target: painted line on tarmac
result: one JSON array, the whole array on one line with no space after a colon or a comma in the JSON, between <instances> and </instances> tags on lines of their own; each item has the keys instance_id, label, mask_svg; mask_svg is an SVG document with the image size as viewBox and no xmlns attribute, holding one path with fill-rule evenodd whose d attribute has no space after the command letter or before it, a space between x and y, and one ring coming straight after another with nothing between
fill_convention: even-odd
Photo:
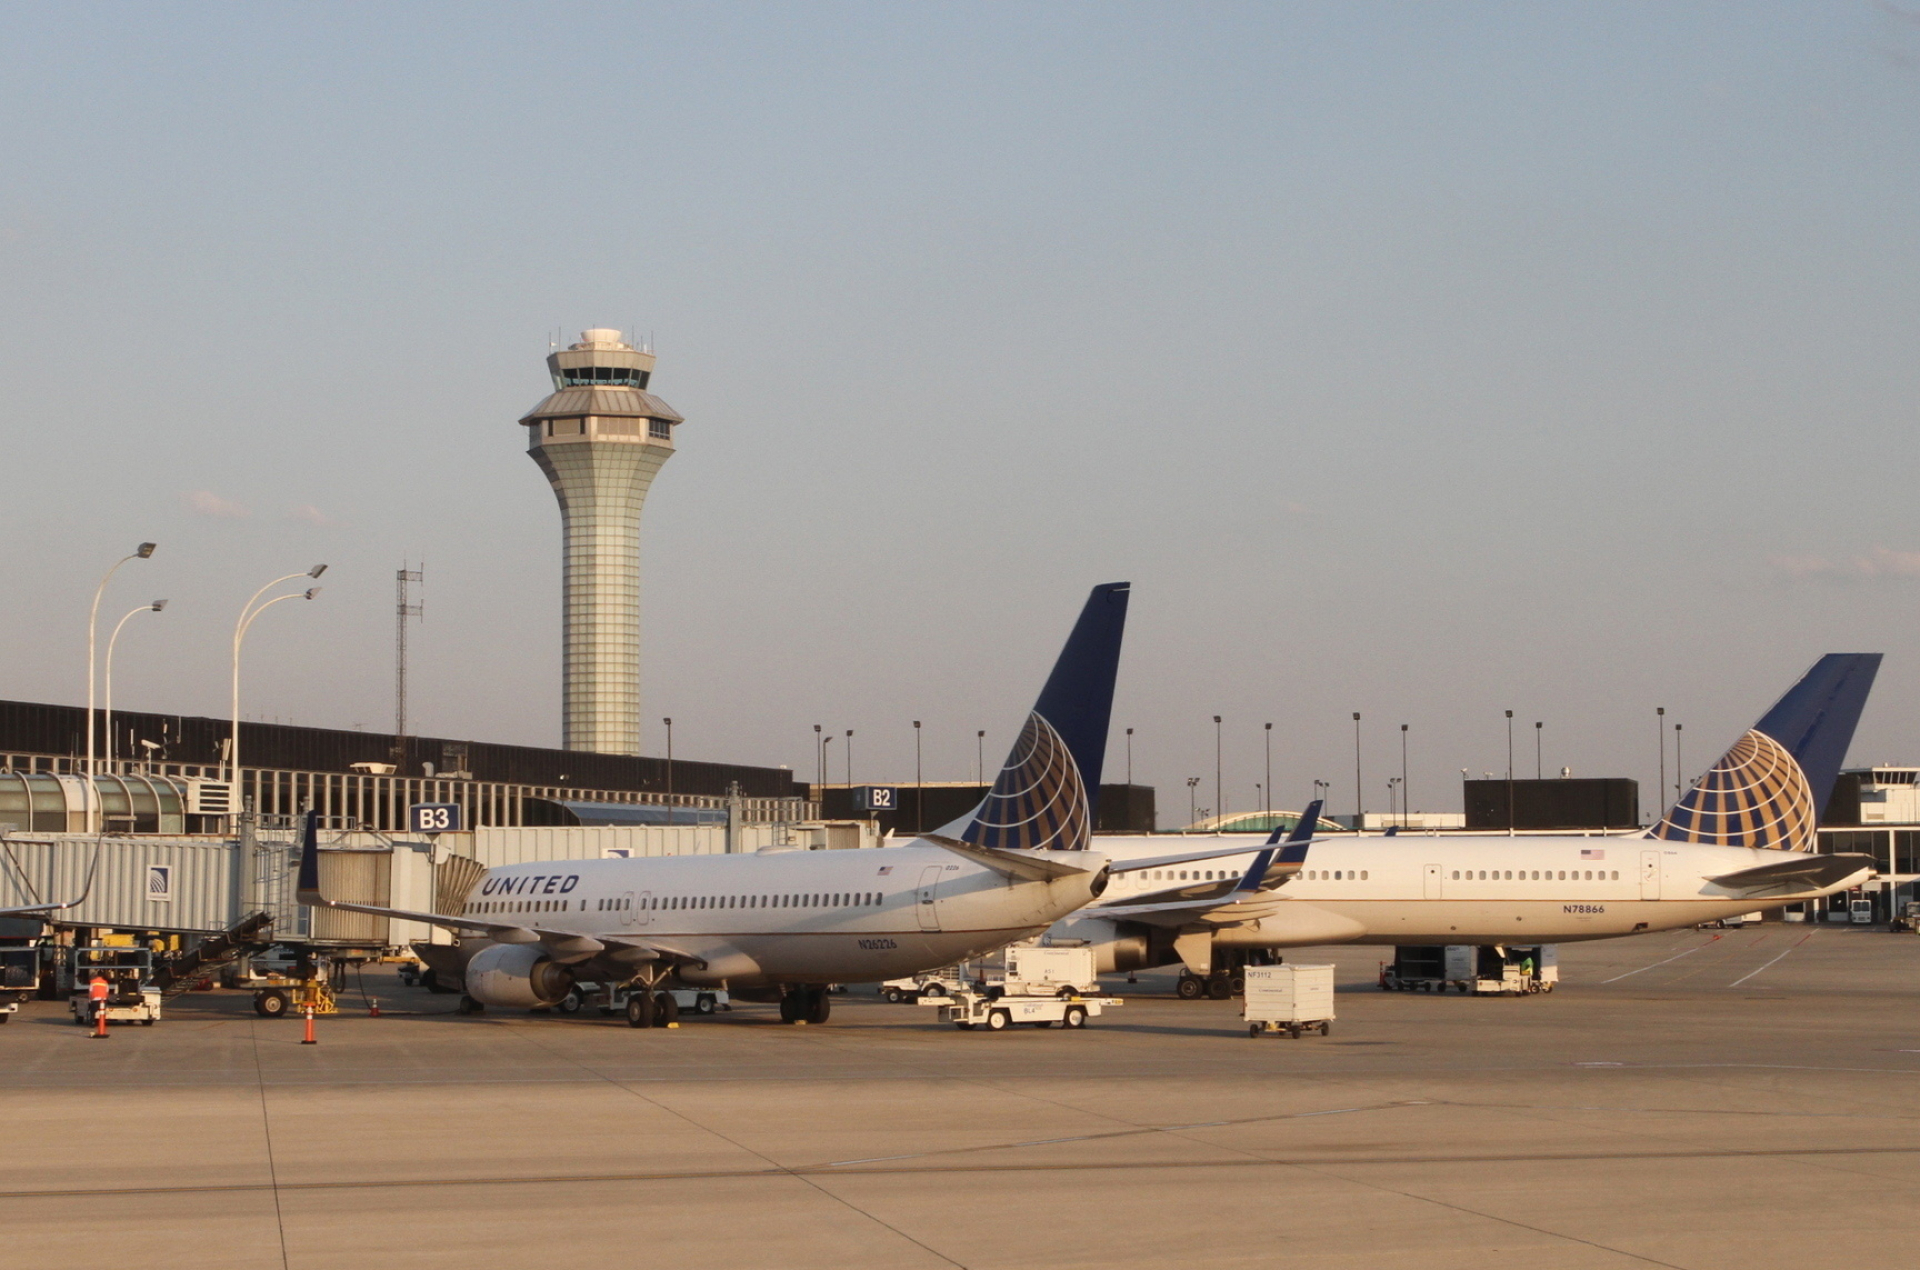
<instances>
[{"instance_id":1,"label":"painted line on tarmac","mask_svg":"<svg viewBox=\"0 0 1920 1270\"><path fill-rule=\"evenodd\" d=\"M1694 947L1666 959L1613 977L1602 981L1602 985L1611 983L1678 960L1702 949L1709 946L1713 942L1718 940L1722 937L1716 934L1710 938L1708 942Z\"/></svg>"},{"instance_id":2,"label":"painted line on tarmac","mask_svg":"<svg viewBox=\"0 0 1920 1270\"><path fill-rule=\"evenodd\" d=\"M1737 987L1779 962L1802 944L1813 937L1813 933L1809 932L1806 936L1765 963L1727 986L1730 988Z\"/></svg>"},{"instance_id":3,"label":"painted line on tarmac","mask_svg":"<svg viewBox=\"0 0 1920 1270\"><path fill-rule=\"evenodd\" d=\"M1164 1126L1143 1126L1103 1132L1035 1140L988 1144L879 1157L869 1157L831 1162L821 1167L839 1169L866 1164L1078 1142L1106 1140L1162 1133L1176 1133L1205 1128L1235 1126L1393 1108L1412 1105L1429 1105L1422 1101L1397 1101L1391 1103L1300 1113L1283 1113L1275 1115Z\"/></svg>"},{"instance_id":4,"label":"painted line on tarmac","mask_svg":"<svg viewBox=\"0 0 1920 1270\"><path fill-rule=\"evenodd\" d=\"M1827 1147L1708 1150L1362 1156L1279 1156L1251 1158L1050 1163L942 1164L906 1168L884 1167L836 1169L829 1165L741 1169L606 1172L600 1173L291 1182L269 1182L172 1186L89 1186L60 1189L0 1191L0 1200L97 1199L110 1196L191 1195L417 1189L443 1189L477 1187L767 1179L812 1177L1048 1173L1307 1167L1356 1168L1374 1166L1586 1163L1612 1161L1670 1161L1920 1155L1920 1144L1878 1147Z\"/></svg>"}]
</instances>

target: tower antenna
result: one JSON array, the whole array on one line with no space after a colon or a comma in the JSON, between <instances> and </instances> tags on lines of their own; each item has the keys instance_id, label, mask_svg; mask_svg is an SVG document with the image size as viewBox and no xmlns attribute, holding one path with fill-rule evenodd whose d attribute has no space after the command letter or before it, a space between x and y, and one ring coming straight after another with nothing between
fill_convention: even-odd
<instances>
[{"instance_id":1,"label":"tower antenna","mask_svg":"<svg viewBox=\"0 0 1920 1270\"><path fill-rule=\"evenodd\" d=\"M403 559L403 567L396 572L396 629L395 736L392 754L403 773L406 756L407 712L408 618L423 618L423 602L411 602L409 588L412 583L423 583L424 561L418 569L407 569Z\"/></svg>"}]
</instances>

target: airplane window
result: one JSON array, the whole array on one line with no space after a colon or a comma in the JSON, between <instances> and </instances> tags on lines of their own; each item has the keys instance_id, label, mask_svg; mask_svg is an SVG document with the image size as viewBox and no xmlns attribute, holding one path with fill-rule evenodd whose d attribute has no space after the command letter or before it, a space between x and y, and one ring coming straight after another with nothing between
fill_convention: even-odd
<instances>
[{"instance_id":1,"label":"airplane window","mask_svg":"<svg viewBox=\"0 0 1920 1270\"><path fill-rule=\"evenodd\" d=\"M1342 871L1336 870L1334 873L1334 880L1342 880Z\"/></svg>"},{"instance_id":2,"label":"airplane window","mask_svg":"<svg viewBox=\"0 0 1920 1270\"><path fill-rule=\"evenodd\" d=\"M1479 871L1479 880L1487 880L1487 875L1486 871Z\"/></svg>"},{"instance_id":3,"label":"airplane window","mask_svg":"<svg viewBox=\"0 0 1920 1270\"><path fill-rule=\"evenodd\" d=\"M1618 880L1619 876L1618 871L1614 871L1612 874L1611 880Z\"/></svg>"},{"instance_id":4,"label":"airplane window","mask_svg":"<svg viewBox=\"0 0 1920 1270\"><path fill-rule=\"evenodd\" d=\"M1361 880L1369 880L1369 871L1365 870L1361 870Z\"/></svg>"},{"instance_id":5,"label":"airplane window","mask_svg":"<svg viewBox=\"0 0 1920 1270\"><path fill-rule=\"evenodd\" d=\"M1591 871L1586 871L1584 880L1592 880L1593 876Z\"/></svg>"}]
</instances>

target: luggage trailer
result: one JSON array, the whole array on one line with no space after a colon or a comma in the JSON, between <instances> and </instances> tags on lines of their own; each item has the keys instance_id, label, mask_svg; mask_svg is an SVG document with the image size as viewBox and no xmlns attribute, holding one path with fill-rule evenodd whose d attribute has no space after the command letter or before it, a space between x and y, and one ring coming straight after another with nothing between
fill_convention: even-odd
<instances>
[{"instance_id":1,"label":"luggage trailer","mask_svg":"<svg viewBox=\"0 0 1920 1270\"><path fill-rule=\"evenodd\" d=\"M1382 964L1380 983L1382 990L1444 992L1450 987L1463 994L1490 995L1525 995L1552 992L1558 981L1557 946L1453 945L1445 946L1397 946L1393 963Z\"/></svg>"}]
</instances>

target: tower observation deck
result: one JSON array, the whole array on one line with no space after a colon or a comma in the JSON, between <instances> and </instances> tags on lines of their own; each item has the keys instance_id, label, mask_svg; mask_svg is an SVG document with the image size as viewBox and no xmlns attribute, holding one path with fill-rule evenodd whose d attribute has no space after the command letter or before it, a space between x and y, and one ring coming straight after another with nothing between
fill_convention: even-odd
<instances>
[{"instance_id":1,"label":"tower observation deck","mask_svg":"<svg viewBox=\"0 0 1920 1270\"><path fill-rule=\"evenodd\" d=\"M559 501L563 524L563 743L565 749L628 755L640 753L639 526L643 502L654 476L674 451L673 432L683 418L647 389L656 358L623 341L618 330L596 329L584 331L579 342L547 358L555 391L518 420L528 431L529 453L547 477Z\"/></svg>"}]
</instances>

